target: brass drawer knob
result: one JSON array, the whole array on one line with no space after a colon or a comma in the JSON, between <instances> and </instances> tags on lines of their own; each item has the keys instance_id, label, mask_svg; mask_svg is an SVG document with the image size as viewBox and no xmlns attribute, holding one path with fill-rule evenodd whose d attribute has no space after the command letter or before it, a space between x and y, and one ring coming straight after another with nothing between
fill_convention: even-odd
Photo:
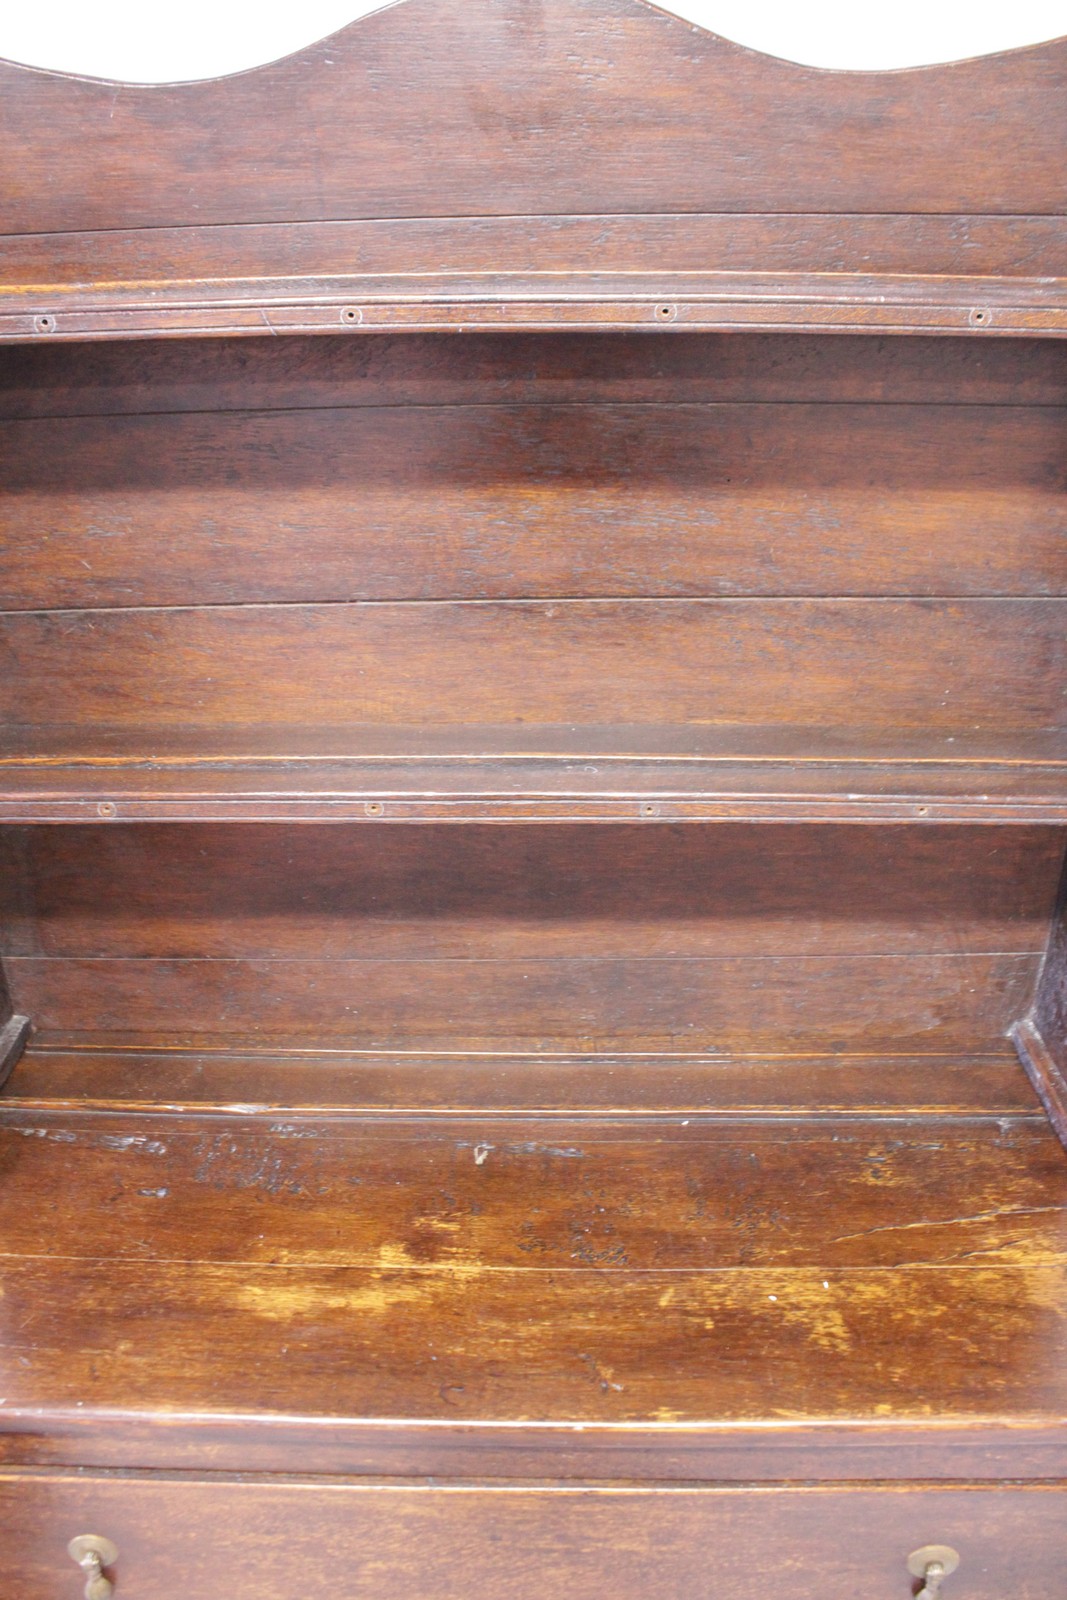
<instances>
[{"instance_id":1,"label":"brass drawer knob","mask_svg":"<svg viewBox=\"0 0 1067 1600\"><path fill-rule=\"evenodd\" d=\"M71 1540L68 1546L68 1554L82 1568L86 1578L84 1593L86 1600L109 1600L114 1588L112 1581L105 1575L104 1569L113 1566L118 1557L117 1547L108 1539L94 1535L80 1535Z\"/></svg>"},{"instance_id":2,"label":"brass drawer knob","mask_svg":"<svg viewBox=\"0 0 1067 1600\"><path fill-rule=\"evenodd\" d=\"M961 1562L957 1551L947 1546L929 1545L912 1552L907 1559L908 1571L915 1577L923 1579L923 1585L916 1596L916 1600L939 1600L944 1579L956 1570Z\"/></svg>"}]
</instances>

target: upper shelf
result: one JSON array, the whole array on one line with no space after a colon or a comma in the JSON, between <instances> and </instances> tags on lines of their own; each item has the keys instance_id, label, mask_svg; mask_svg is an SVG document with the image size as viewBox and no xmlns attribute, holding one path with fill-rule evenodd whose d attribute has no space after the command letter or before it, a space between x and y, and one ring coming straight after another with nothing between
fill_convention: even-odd
<instances>
[{"instance_id":1,"label":"upper shelf","mask_svg":"<svg viewBox=\"0 0 1067 1600\"><path fill-rule=\"evenodd\" d=\"M828 72L783 62L730 43L637 0L410 0L372 15L288 59L231 78L173 85L107 84L0 63L0 125L9 171L0 248L0 338L19 340L409 328L727 328L1067 334L1067 170L1064 166L1067 40L945 66L886 73Z\"/></svg>"},{"instance_id":2,"label":"upper shelf","mask_svg":"<svg viewBox=\"0 0 1067 1600\"><path fill-rule=\"evenodd\" d=\"M1067 336L1067 278L1043 279L835 273L706 273L666 271L655 273L570 272L397 275L353 274L311 279L239 277L193 281L115 282L103 285L55 284L0 290L0 341L173 336L295 334L366 331L650 330L657 329L969 334Z\"/></svg>"}]
</instances>

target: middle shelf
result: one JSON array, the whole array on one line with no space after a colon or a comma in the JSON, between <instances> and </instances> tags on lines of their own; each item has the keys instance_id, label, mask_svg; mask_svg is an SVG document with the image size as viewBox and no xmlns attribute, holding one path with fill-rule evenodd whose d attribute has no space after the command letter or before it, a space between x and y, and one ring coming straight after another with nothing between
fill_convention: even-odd
<instances>
[{"instance_id":1,"label":"middle shelf","mask_svg":"<svg viewBox=\"0 0 1067 1600\"><path fill-rule=\"evenodd\" d=\"M233 821L643 823L700 821L1055 824L1067 822L1067 735L1061 730L1002 733L743 725L632 726L528 725L295 727L79 727L43 725L0 732L0 822Z\"/></svg>"}]
</instances>

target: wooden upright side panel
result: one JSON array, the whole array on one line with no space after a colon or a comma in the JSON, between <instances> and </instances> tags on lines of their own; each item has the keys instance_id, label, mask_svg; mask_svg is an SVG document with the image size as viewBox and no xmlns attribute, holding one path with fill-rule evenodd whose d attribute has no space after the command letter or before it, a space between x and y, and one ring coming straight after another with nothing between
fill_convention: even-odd
<instances>
[{"instance_id":1,"label":"wooden upright side panel","mask_svg":"<svg viewBox=\"0 0 1067 1600\"><path fill-rule=\"evenodd\" d=\"M4 1085L21 1056L29 1034L29 1022L26 1016L15 1014L12 1003L3 961L0 957L0 1089ZM5 920L10 896L19 892L19 877L9 852L8 839L0 833L0 914ZM4 933L0 933L0 947L4 938Z\"/></svg>"},{"instance_id":2,"label":"wooden upright side panel","mask_svg":"<svg viewBox=\"0 0 1067 1600\"><path fill-rule=\"evenodd\" d=\"M1059 901L1053 916L1044 961L1032 1007L1013 1029L1012 1034L1021 1059L1060 1139L1067 1148L1067 875L1065 871L1060 887Z\"/></svg>"}]
</instances>

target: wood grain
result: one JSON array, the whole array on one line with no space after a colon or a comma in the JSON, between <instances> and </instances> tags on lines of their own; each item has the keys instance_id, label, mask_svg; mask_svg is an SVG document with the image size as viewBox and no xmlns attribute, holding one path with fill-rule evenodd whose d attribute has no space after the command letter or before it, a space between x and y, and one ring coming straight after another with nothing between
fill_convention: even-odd
<instances>
[{"instance_id":1,"label":"wood grain","mask_svg":"<svg viewBox=\"0 0 1067 1600\"><path fill-rule=\"evenodd\" d=\"M173 727L185 724L600 723L745 722L1021 732L1059 726L1063 713L1063 602L1059 599L921 600L553 601L399 604L9 613L0 618L0 648L8 664L0 685L0 715L10 722Z\"/></svg>"},{"instance_id":2,"label":"wood grain","mask_svg":"<svg viewBox=\"0 0 1067 1600\"><path fill-rule=\"evenodd\" d=\"M964 1556L960 1574L977 1600L996 1600L1009 1584L1021 1600L1045 1600L1054 1593L1064 1551L1062 1487L917 1489L882 1493L856 1488L791 1488L773 1495L746 1488L535 1487L517 1484L493 1488L218 1481L205 1476L157 1481L51 1473L0 1482L0 1505L15 1530L7 1560L26 1600L51 1600L68 1573L64 1548L70 1529L105 1528L120 1548L113 1576L147 1600L168 1600L173 1593L175 1541L183 1547L182 1575L204 1593L217 1584L279 1600L300 1588L348 1593L354 1578L400 1600L463 1600L474 1571L508 1600L534 1600L548 1581L586 1598L609 1589L631 1600L664 1583L688 1593L706 1582L709 1569L730 1593L753 1600L763 1592L768 1571L786 1578L798 1600L812 1600L824 1592L827 1573L879 1600L905 1600L910 1591L905 1557L925 1539L951 1539Z\"/></svg>"},{"instance_id":3,"label":"wood grain","mask_svg":"<svg viewBox=\"0 0 1067 1600\"><path fill-rule=\"evenodd\" d=\"M1053 1135L1039 1123L816 1124L719 1122L645 1133L557 1119L398 1130L306 1124L263 1130L235 1121L9 1114L5 1159L39 1199L21 1214L5 1271L6 1417L100 1411L226 1418L269 1402L279 1417L564 1421L783 1425L835 1418L876 1424L880 1416L944 1427L1063 1416L1064 1165ZM76 1193L65 1181L76 1151L111 1177ZM200 1330L223 1321L227 1338L204 1343ZM953 1330L930 1362L931 1329Z\"/></svg>"},{"instance_id":4,"label":"wood grain","mask_svg":"<svg viewBox=\"0 0 1067 1600\"><path fill-rule=\"evenodd\" d=\"M676 1053L642 1056L629 1052L506 1054L349 1051L337 1046L319 1050L183 1050L165 1036L135 1048L106 1049L89 1034L60 1043L37 1036L21 1059L4 1097L11 1110L210 1111L281 1114L284 1119L372 1114L506 1114L629 1113L670 1116L744 1115L748 1117L810 1114L814 1106L820 1116L1017 1118L1037 1115L1039 1103L1006 1040L990 1055L828 1055L705 1056Z\"/></svg>"},{"instance_id":5,"label":"wood grain","mask_svg":"<svg viewBox=\"0 0 1067 1600\"><path fill-rule=\"evenodd\" d=\"M3 428L0 491L10 496L0 586L7 609L280 601L646 595L1020 595L1065 593L1067 413L1057 408L794 405L729 406L425 407L42 421Z\"/></svg>"},{"instance_id":6,"label":"wood grain","mask_svg":"<svg viewBox=\"0 0 1067 1600\"><path fill-rule=\"evenodd\" d=\"M724 1114L650 1124L644 1118L451 1118L451 1126L417 1117L366 1120L305 1114L298 1119L171 1117L22 1110L12 1104L0 1129L0 1169L24 1201L3 1231L6 1256L61 1263L99 1261L102 1243L77 1207L54 1205L73 1161L88 1191L107 1197L106 1257L110 1262L179 1263L196 1239L200 1265L369 1270L409 1267L413 1274L518 1271L557 1273L720 1272L824 1267L835 1272L888 1267L1061 1264L1067 1249L1067 1165L1031 1099L1025 1117L1009 1111L998 1125L975 1116L921 1126L898 1114L875 1124L854 1114L823 1122L816 1108L754 1123ZM893 1064L839 1065L839 1076L891 1077ZM936 1095L942 1068L927 1061L925 1078ZM960 1196L989 1200L961 1215ZM792 1064L781 1062L781 1082L787 1084Z\"/></svg>"},{"instance_id":7,"label":"wood grain","mask_svg":"<svg viewBox=\"0 0 1067 1600\"><path fill-rule=\"evenodd\" d=\"M1042 953L1066 836L1058 829L860 829L723 826L710 829L666 826L535 829L397 827L387 839L364 827L138 826L39 828L0 834L8 854L0 882L0 953L57 957L382 959L704 958L728 956Z\"/></svg>"},{"instance_id":8,"label":"wood grain","mask_svg":"<svg viewBox=\"0 0 1067 1600\"><path fill-rule=\"evenodd\" d=\"M666 824L718 821L1023 825L1067 823L1067 769L1064 736L1056 730L968 734L869 729L648 724L642 727L534 726L296 728L10 727L0 733L0 818L16 823L153 822L317 822L402 825L415 823Z\"/></svg>"},{"instance_id":9,"label":"wood grain","mask_svg":"<svg viewBox=\"0 0 1067 1600\"><path fill-rule=\"evenodd\" d=\"M378 13L276 65L221 80L165 87L104 84L6 66L0 69L0 122L11 174L4 226L12 233L350 218L625 213L799 212L1061 214L1067 207L1063 167L1065 46L1061 43L914 72L828 74L745 50L634 0L547 0L534 11L515 0L414 0ZM279 107L302 107L283 141L277 137ZM975 120L982 128L981 160L974 157Z\"/></svg>"},{"instance_id":10,"label":"wood grain","mask_svg":"<svg viewBox=\"0 0 1067 1600\"><path fill-rule=\"evenodd\" d=\"M924 338L691 333L673 329L669 338L650 339L641 334L558 334L376 335L359 339L263 338L236 341L202 340L13 345L0 350L0 416L10 420L218 411L258 412L329 408L470 405L540 406L571 403L658 404L799 403L1054 406L1067 404L1067 349L1057 341L1001 339L989 342ZM730 236L746 219L730 218Z\"/></svg>"},{"instance_id":11,"label":"wood grain","mask_svg":"<svg viewBox=\"0 0 1067 1600\"><path fill-rule=\"evenodd\" d=\"M261 224L162 227L6 235L0 257L0 282L8 305L69 288L83 304L106 302L107 294L145 286L190 292L189 265L194 261L204 300L255 293L252 280L290 280L299 272L317 300L343 283L419 278L483 286L503 274L513 279L537 277L548 291L563 276L645 275L662 283L669 276L726 273L858 274L939 276L960 279L1004 276L1014 284L1032 275L1060 275L1067 224L1062 215L796 213L762 214L756 212L659 214L655 208L607 215L439 216Z\"/></svg>"},{"instance_id":12,"label":"wood grain","mask_svg":"<svg viewBox=\"0 0 1067 1600\"><path fill-rule=\"evenodd\" d=\"M943 1540L964 1557L945 1600L1055 1600L1067 1558L1067 1163L1034 1093L1063 1122L1066 922L1057 891L1067 825L1065 364L1067 327L1067 41L921 71L831 74L759 56L636 0L408 0L274 65L218 81L152 87L92 82L0 62L0 136L11 159L0 249L0 821L0 943L0 1306L0 1494L7 1586L23 1600L74 1593L69 1537L92 1530L118 1540L118 1597L382 1593L383 1600L671 1594L914 1597L907 1552Z\"/></svg>"},{"instance_id":13,"label":"wood grain","mask_svg":"<svg viewBox=\"0 0 1067 1600\"><path fill-rule=\"evenodd\" d=\"M99 1032L102 1041L136 1042L139 1035L167 1033L176 1043L338 1041L380 1048L541 1050L681 1049L685 1051L871 1050L879 1052L995 1050L1028 1003L1040 964L1040 955L812 956L617 959L612 957L460 960L69 959L14 957L6 962L14 1005L44 1031Z\"/></svg>"}]
</instances>

